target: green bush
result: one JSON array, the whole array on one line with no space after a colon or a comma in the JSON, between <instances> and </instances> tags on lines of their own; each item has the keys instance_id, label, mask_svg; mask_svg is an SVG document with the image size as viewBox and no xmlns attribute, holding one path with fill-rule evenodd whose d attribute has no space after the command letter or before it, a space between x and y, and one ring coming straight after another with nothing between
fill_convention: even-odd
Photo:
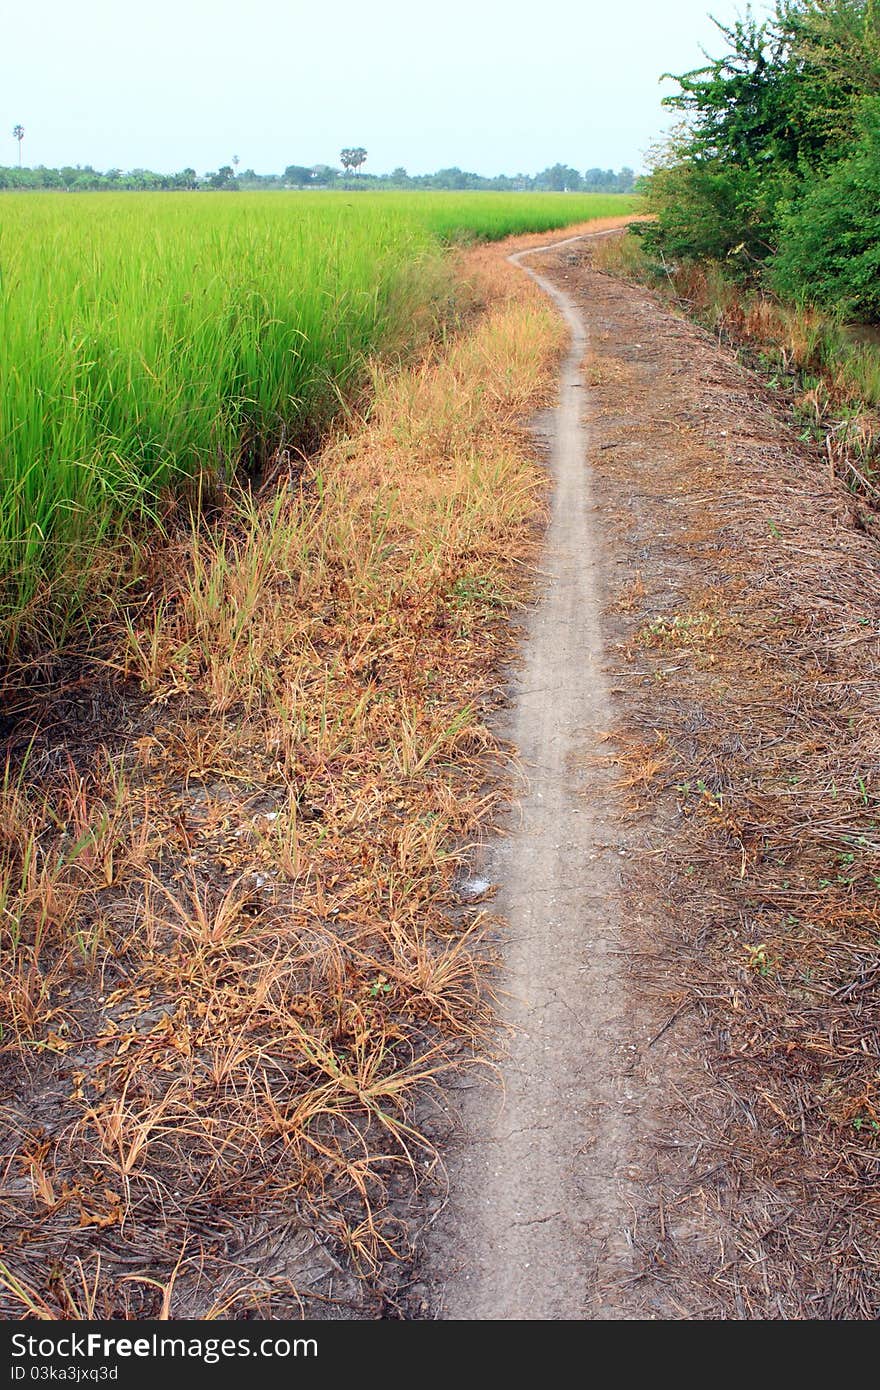
<instances>
[{"instance_id":1,"label":"green bush","mask_svg":"<svg viewBox=\"0 0 880 1390\"><path fill-rule=\"evenodd\" d=\"M649 189L649 208L657 220L643 229L642 234L647 245L677 260L695 258L721 259L738 240L739 228L735 182L723 168L702 166L692 162L683 161L654 172Z\"/></svg>"},{"instance_id":2,"label":"green bush","mask_svg":"<svg viewBox=\"0 0 880 1390\"><path fill-rule=\"evenodd\" d=\"M727 51L697 69L674 77L679 90L663 103L684 119L657 154L649 188L649 207L658 219L647 240L674 260L709 259L763 278L764 267L777 252L777 286L785 293L805 293L816 280L815 297L826 303L842 298L847 312L876 315L878 185L880 166L877 131L880 96L880 0L778 0L768 16L758 21L751 13L729 25L717 25Z\"/></svg>"},{"instance_id":3,"label":"green bush","mask_svg":"<svg viewBox=\"0 0 880 1390\"><path fill-rule=\"evenodd\" d=\"M644 229L646 244L669 255L674 260L706 259L727 262L732 269L744 270L765 259L773 247L773 230L779 202L791 193L791 183L781 171L747 169L718 160L686 158L655 170L651 180L647 205L658 221Z\"/></svg>"},{"instance_id":4,"label":"green bush","mask_svg":"<svg viewBox=\"0 0 880 1390\"><path fill-rule=\"evenodd\" d=\"M836 309L844 316L880 321L880 99L866 105L862 133L850 155L808 184L805 192L782 219L780 247L772 263L773 285L781 295L801 301L809 301Z\"/></svg>"}]
</instances>

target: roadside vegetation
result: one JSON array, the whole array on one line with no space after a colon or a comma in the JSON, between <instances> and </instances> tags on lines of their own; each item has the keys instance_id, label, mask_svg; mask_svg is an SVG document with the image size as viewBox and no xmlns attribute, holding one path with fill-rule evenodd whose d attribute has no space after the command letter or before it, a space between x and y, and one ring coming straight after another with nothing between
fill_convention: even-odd
<instances>
[{"instance_id":1,"label":"roadside vegetation","mask_svg":"<svg viewBox=\"0 0 880 1390\"><path fill-rule=\"evenodd\" d=\"M349 203L329 194L200 198L183 194L56 198L48 195L7 196L0 235L0 384L4 408L0 426L0 660L36 650L44 654L69 639L72 627L99 629L110 603L144 579L143 555L182 504L184 515L221 492L242 469L252 475L314 445L341 403L370 386L370 360L410 357L458 313L448 242L558 227L579 218L629 211L635 202L609 196L365 195Z\"/></svg>"},{"instance_id":2,"label":"roadside vegetation","mask_svg":"<svg viewBox=\"0 0 880 1390\"><path fill-rule=\"evenodd\" d=\"M682 123L655 154L646 205L654 217L623 243L597 248L596 264L648 279L743 353L773 387L787 395L800 433L821 443L833 468L861 503L880 503L880 109L880 12L874 0L782 0L771 18L761 23L750 15L730 27L718 26L728 51L699 70L676 77L679 90L664 100L682 115Z\"/></svg>"},{"instance_id":3,"label":"roadside vegetation","mask_svg":"<svg viewBox=\"0 0 880 1390\"><path fill-rule=\"evenodd\" d=\"M754 280L796 302L810 302L854 320L880 316L880 158L880 13L875 0L780 0L772 17L760 23L751 15L729 27L718 26L728 51L702 69L674 78L680 91L664 99L666 105L681 113L683 121L666 146L657 152L650 184L650 204L658 225L646 234L648 242L676 260L697 258L725 264L732 274Z\"/></svg>"}]
</instances>

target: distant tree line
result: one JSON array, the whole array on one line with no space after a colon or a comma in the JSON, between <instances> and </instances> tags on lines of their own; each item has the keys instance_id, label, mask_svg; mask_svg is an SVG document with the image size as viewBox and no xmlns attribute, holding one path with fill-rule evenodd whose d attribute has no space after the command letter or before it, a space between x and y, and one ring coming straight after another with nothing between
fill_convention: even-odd
<instances>
[{"instance_id":1,"label":"distant tree line","mask_svg":"<svg viewBox=\"0 0 880 1390\"><path fill-rule=\"evenodd\" d=\"M150 191L155 190L183 190L224 185L213 183L219 175L209 174L200 179L194 169L186 169L172 175L163 175L144 169L135 169L125 172L120 169L98 171L90 165L50 168L45 166L29 167L0 167L0 189L19 190L97 191L106 190Z\"/></svg>"},{"instance_id":2,"label":"distant tree line","mask_svg":"<svg viewBox=\"0 0 880 1390\"><path fill-rule=\"evenodd\" d=\"M0 189L12 190L103 191L168 191L193 190L218 191L299 188L375 188L503 191L631 192L638 182L634 170L624 167L619 171L591 168L582 173L566 164L556 164L534 175L522 174L487 177L455 167L442 169L433 174L410 175L401 166L386 174L359 172L367 152L361 147L344 150L345 169L323 164L309 166L292 164L279 174L258 174L252 169L236 170L230 164L200 175L191 167L172 174L162 174L146 169L96 171L91 165L54 167L0 167Z\"/></svg>"}]
</instances>

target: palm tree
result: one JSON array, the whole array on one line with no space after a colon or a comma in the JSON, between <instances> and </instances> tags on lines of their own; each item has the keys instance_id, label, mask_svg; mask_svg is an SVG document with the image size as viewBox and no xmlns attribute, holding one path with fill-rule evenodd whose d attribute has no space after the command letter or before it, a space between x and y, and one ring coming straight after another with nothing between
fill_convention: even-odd
<instances>
[{"instance_id":1,"label":"palm tree","mask_svg":"<svg viewBox=\"0 0 880 1390\"><path fill-rule=\"evenodd\" d=\"M354 168L356 174L361 165L364 163L367 157L367 151L362 147L353 147L351 148L344 148L340 153L340 158L344 168L347 171Z\"/></svg>"},{"instance_id":2,"label":"palm tree","mask_svg":"<svg viewBox=\"0 0 880 1390\"><path fill-rule=\"evenodd\" d=\"M22 142L25 134L24 127L20 124L16 124L12 131L14 138L18 140L19 156L19 163L20 169L22 164Z\"/></svg>"}]
</instances>

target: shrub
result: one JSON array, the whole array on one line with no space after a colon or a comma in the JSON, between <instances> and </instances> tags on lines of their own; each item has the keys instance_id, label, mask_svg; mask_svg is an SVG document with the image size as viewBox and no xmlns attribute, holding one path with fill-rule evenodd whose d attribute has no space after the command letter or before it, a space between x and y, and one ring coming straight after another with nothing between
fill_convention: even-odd
<instances>
[{"instance_id":1,"label":"shrub","mask_svg":"<svg viewBox=\"0 0 880 1390\"><path fill-rule=\"evenodd\" d=\"M668 254L674 260L705 259L728 262L732 269L746 269L766 258L773 245L773 229L778 201L788 190L785 173L742 168L716 160L686 158L655 171L651 179L648 204L657 219L653 227L647 226L644 233L647 244Z\"/></svg>"},{"instance_id":2,"label":"shrub","mask_svg":"<svg viewBox=\"0 0 880 1390\"><path fill-rule=\"evenodd\" d=\"M805 193L783 216L779 250L772 263L773 286L784 296L836 308L843 316L880 321L880 99L867 104L861 134L850 155L808 184Z\"/></svg>"}]
</instances>

